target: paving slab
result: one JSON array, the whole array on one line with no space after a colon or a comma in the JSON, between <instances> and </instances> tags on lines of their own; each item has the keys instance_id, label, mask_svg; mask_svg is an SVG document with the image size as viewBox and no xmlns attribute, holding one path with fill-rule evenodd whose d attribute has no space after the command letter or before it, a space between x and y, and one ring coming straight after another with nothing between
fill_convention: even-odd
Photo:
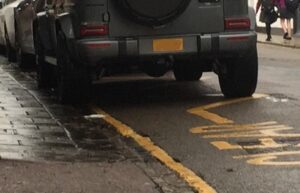
<instances>
[{"instance_id":1,"label":"paving slab","mask_svg":"<svg viewBox=\"0 0 300 193\"><path fill-rule=\"evenodd\" d=\"M35 75L34 71L29 73L20 71L15 64L8 64L7 60L0 56L0 181L0 193L7 193L105 193L109 192L118 193L170 193L193 193L192 189L178 176L145 152L140 152L135 144L122 138L102 120L90 120L85 118L86 112L84 107L65 106L58 104L50 91L42 91L38 90L34 79Z\"/></svg>"},{"instance_id":2,"label":"paving slab","mask_svg":"<svg viewBox=\"0 0 300 193\"><path fill-rule=\"evenodd\" d=\"M287 40L283 39L283 33L282 35L277 33L276 34L272 34L272 38L271 41L266 41L267 36L266 35L265 33L257 32L257 39L258 43L260 43L272 45L287 47L291 48L295 48L299 49L300 47L296 42L296 38L294 37L292 37L292 40ZM298 40L297 41L298 43Z\"/></svg>"}]
</instances>

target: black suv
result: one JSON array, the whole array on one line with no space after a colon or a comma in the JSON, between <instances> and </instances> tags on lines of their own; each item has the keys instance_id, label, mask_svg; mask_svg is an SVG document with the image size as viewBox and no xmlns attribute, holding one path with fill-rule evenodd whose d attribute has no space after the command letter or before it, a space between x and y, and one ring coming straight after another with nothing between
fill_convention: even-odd
<instances>
[{"instance_id":1,"label":"black suv","mask_svg":"<svg viewBox=\"0 0 300 193\"><path fill-rule=\"evenodd\" d=\"M168 70L173 70L176 80L181 81L195 81L200 79L203 72L214 71L218 74L221 90L226 97L234 97L251 96L255 91L257 82L258 66L256 42L256 33L250 28L251 24L248 11L248 0L242 0L98 0L45 0L45 11L38 13L37 18L33 23L35 44L38 66L38 83L40 87L46 87L53 83L57 85L58 95L61 102L67 102L76 101L88 96L91 82L94 77L110 75L124 67L123 63L138 64L139 68L151 76L158 77L164 75ZM55 66L55 74L51 70L50 63Z\"/></svg>"}]
</instances>

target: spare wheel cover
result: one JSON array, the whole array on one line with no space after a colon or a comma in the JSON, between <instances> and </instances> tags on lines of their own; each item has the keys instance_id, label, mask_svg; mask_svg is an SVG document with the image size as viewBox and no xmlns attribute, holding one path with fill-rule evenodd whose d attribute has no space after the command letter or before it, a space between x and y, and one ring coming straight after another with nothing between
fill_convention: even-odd
<instances>
[{"instance_id":1,"label":"spare wheel cover","mask_svg":"<svg viewBox=\"0 0 300 193\"><path fill-rule=\"evenodd\" d=\"M162 25L168 22L169 22L177 17L182 14L182 12L186 9L189 4L191 0L117 0L122 9L129 16L134 20L141 23L153 25Z\"/></svg>"}]
</instances>

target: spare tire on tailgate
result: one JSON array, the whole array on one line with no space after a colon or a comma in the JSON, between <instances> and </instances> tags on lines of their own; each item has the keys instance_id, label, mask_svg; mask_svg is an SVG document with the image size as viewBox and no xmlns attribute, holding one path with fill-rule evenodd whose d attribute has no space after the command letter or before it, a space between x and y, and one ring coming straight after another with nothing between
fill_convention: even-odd
<instances>
[{"instance_id":1,"label":"spare tire on tailgate","mask_svg":"<svg viewBox=\"0 0 300 193\"><path fill-rule=\"evenodd\" d=\"M123 12L133 20L142 24L157 26L158 25L162 25L169 22L173 20L177 17L182 14L189 4L191 0L116 0Z\"/></svg>"}]
</instances>

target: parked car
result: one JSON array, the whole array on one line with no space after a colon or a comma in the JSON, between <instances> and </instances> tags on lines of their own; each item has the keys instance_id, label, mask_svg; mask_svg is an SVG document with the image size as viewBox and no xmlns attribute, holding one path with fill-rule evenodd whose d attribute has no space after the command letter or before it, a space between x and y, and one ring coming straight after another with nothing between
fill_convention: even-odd
<instances>
[{"instance_id":1,"label":"parked car","mask_svg":"<svg viewBox=\"0 0 300 193\"><path fill-rule=\"evenodd\" d=\"M33 21L36 17L36 12L41 12L44 8L44 0L3 0L3 7L0 12L0 19L1 17L0 26L0 41L1 45L5 47L7 55L9 61L15 61L23 68L25 65L32 64L35 60L34 54L35 56L33 37Z\"/></svg>"},{"instance_id":2,"label":"parked car","mask_svg":"<svg viewBox=\"0 0 300 193\"><path fill-rule=\"evenodd\" d=\"M68 102L82 100L89 95L89 90L92 78L101 75L108 75L107 71L117 70L123 67L122 63L130 58L130 64L138 64L139 68L148 74L156 77L164 75L168 70L173 70L176 80L181 81L196 81L200 79L203 72L214 71L218 74L221 90L226 97L234 97L251 96L255 91L257 82L258 66L256 42L256 33L250 28L251 24L247 0L120 0L47 0L46 11L39 12L34 28L36 52L39 69L39 85L46 86L55 79L57 83L59 99L63 102ZM48 73L49 63L56 66L56 74Z\"/></svg>"},{"instance_id":3,"label":"parked car","mask_svg":"<svg viewBox=\"0 0 300 193\"><path fill-rule=\"evenodd\" d=\"M0 54L4 54L5 52L5 46L4 48L5 43L3 38L1 37L3 37L2 32L4 30L2 30L0 25ZM3 5L3 0L0 0L0 16L2 11ZM0 18L0 24L1 22L1 16Z\"/></svg>"},{"instance_id":4,"label":"parked car","mask_svg":"<svg viewBox=\"0 0 300 193\"><path fill-rule=\"evenodd\" d=\"M10 39L14 41L14 36L11 34L14 34L14 27L11 26L14 25L14 22L11 22L11 17L7 17L6 15L11 15L10 12L13 11L16 4L16 0L3 0L1 1L0 18L0 42L2 50L6 50L6 46L10 47L9 46L10 43L9 43L8 39ZM11 32L13 33L10 33ZM10 34L12 35L9 35Z\"/></svg>"}]
</instances>

